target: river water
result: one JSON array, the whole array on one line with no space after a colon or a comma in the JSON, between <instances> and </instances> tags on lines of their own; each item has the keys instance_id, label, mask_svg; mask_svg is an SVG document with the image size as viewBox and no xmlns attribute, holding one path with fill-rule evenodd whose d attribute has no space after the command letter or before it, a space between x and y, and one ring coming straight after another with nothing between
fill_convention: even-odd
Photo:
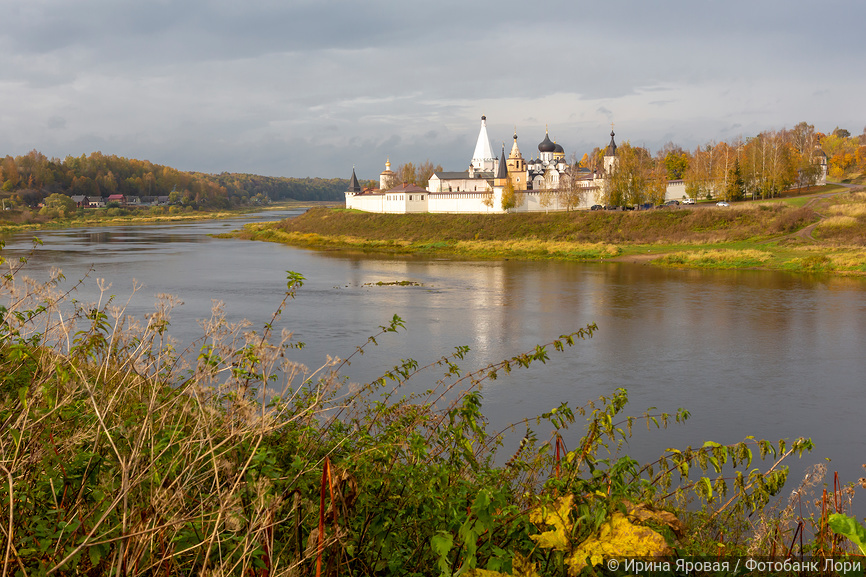
<instances>
[{"instance_id":1,"label":"river water","mask_svg":"<svg viewBox=\"0 0 866 577\"><path fill-rule=\"evenodd\" d=\"M144 285L131 300L128 312L139 317L152 310L156 293L171 293L184 302L172 315L172 334L186 345L202 334L197 320L208 318L214 299L224 302L231 319L249 318L257 328L269 321L286 288L286 270L298 271L308 279L283 314L279 327L289 327L306 346L295 358L311 367L320 365L330 355L347 356L396 313L405 321L407 330L378 339L380 344L349 366L346 372L352 381L367 382L407 357L425 364L464 344L472 351L463 364L466 369L481 367L592 323L599 325L595 336L545 363L484 385L485 412L494 427L544 412L566 401L574 407L624 386L630 394L629 414L639 414L651 406L672 414L681 406L692 412L687 424L649 433L638 427L626 450L641 460L652 460L668 447L700 446L706 440L732 444L750 435L771 440L811 437L817 448L802 459L789 461L792 471L787 490L794 488L808 465L825 462L846 484L866 475L863 418L866 393L866 280L760 271L665 270L642 264L485 261L413 258L310 251L276 244L211 238L207 235L232 230L251 220L273 220L298 213L288 212L227 220L158 225L97 227L38 232L43 243L29 259L28 274L41 278L52 266L62 269L69 287L93 266L95 270L74 296L82 302L97 300L97 278L112 284L108 292L124 303L132 293L133 279ZM31 233L8 236L2 254L9 259L29 253ZM574 448L583 431L575 426L564 440ZM854 500L858 511L866 510L866 496ZM420 286L375 285L408 280Z\"/></svg>"}]
</instances>

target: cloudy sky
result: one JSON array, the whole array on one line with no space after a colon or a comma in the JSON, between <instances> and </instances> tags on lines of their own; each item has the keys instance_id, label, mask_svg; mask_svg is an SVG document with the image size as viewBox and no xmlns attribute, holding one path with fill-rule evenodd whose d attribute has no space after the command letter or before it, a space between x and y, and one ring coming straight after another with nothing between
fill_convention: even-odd
<instances>
[{"instance_id":1,"label":"cloudy sky","mask_svg":"<svg viewBox=\"0 0 866 577\"><path fill-rule=\"evenodd\" d=\"M524 157L533 157L546 127L570 156L607 144L612 122L618 138L656 150L670 140L686 148L808 122L824 133L840 126L859 135L866 124L866 63L862 41L866 4L863 0L638 0L515 2L508 0L403 0L0 0L0 155L19 155L35 148L50 156L62 157L97 151L203 172L244 172L278 176L349 177L354 164L360 178L376 178L388 156L394 164L430 160L450 170L464 170L472 154L482 113L486 115L494 151L510 140L516 126Z\"/></svg>"}]
</instances>

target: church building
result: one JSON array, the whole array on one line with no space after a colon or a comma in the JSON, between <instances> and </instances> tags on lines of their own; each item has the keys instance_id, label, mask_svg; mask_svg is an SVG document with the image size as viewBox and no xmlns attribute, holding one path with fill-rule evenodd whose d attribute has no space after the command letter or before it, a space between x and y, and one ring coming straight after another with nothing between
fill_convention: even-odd
<instances>
[{"instance_id":1,"label":"church building","mask_svg":"<svg viewBox=\"0 0 866 577\"><path fill-rule=\"evenodd\" d=\"M506 158L504 145L499 158L494 157L487 129L486 116L482 116L480 128L474 151L467 170L458 172L443 171L434 173L430 178L426 189L403 184L399 186L389 160L380 176L379 190L361 190L353 169L351 185L346 194L346 207L365 211L389 213L425 212L458 213L489 213L550 211L586 208L599 202L605 175L570 166L562 146L551 139L547 128L543 139L537 146L537 156L527 161L523 156L518 145L518 136L515 128L511 150ZM616 145L611 131L611 142L605 154L604 167L607 174L615 162ZM517 195L515 205L506 209L502 208L503 191L511 188Z\"/></svg>"}]
</instances>

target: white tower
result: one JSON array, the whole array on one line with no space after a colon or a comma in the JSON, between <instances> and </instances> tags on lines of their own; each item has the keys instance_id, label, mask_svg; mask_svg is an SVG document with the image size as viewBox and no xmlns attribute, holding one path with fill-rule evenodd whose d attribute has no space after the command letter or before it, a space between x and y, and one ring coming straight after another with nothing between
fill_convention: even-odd
<instances>
[{"instance_id":1,"label":"white tower","mask_svg":"<svg viewBox=\"0 0 866 577\"><path fill-rule=\"evenodd\" d=\"M614 140L615 132L612 130L610 134L611 138L610 142L604 154L603 164L604 172L609 175L615 167L616 161L616 152L617 146Z\"/></svg>"},{"instance_id":2,"label":"white tower","mask_svg":"<svg viewBox=\"0 0 866 577\"><path fill-rule=\"evenodd\" d=\"M476 171L488 171L492 172L495 168L496 160L493 156L487 131L486 124L486 116L481 116L481 126L475 149L471 163L472 168Z\"/></svg>"}]
</instances>

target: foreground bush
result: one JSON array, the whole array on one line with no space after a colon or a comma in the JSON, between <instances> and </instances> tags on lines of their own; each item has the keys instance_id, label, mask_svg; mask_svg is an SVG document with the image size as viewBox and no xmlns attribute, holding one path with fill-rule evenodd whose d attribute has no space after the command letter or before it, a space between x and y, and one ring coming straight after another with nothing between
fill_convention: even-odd
<instances>
[{"instance_id":1,"label":"foreground bush","mask_svg":"<svg viewBox=\"0 0 866 577\"><path fill-rule=\"evenodd\" d=\"M160 299L153 314L140 323L128 318L108 297L90 306L68 301L59 291L61 276L44 283L23 282L19 263L4 276L0 332L0 522L3 530L3 575L389 575L512 574L576 575L613 554L651 556L698 552L716 554L719 541L729 542L730 552L744 552L751 542L765 548L790 538L786 525L763 533L744 528L747 513L761 512L786 481L783 458L810 448L808 439L774 446L764 440L724 447L710 442L697 449L669 450L660 460L643 466L618 451L637 419L623 416L628 394L623 390L574 410L565 404L510 428L522 438L516 451L503 455L506 432L490 433L482 412L482 383L534 363L592 336L593 325L502 362L465 374L458 364L469 349L462 347L424 367L409 359L366 386L352 385L339 375L347 361L330 360L315 371L290 361L295 343L288 332L273 334L277 317L303 282L302 276L289 272L287 292L274 317L260 330L228 323L218 306L206 324L197 357L187 363L169 336L171 297ZM404 396L401 387L422 371L442 371L444 376L426 393ZM396 316L354 354L403 327ZM701 513L689 514L681 507L690 495L709 505ZM668 415L646 413L640 423L666 427ZM753 451L774 461L764 472L753 465ZM808 546L839 546L838 539L823 537ZM586 418L580 435L568 431L580 416ZM681 410L672 418L679 422L689 416Z\"/></svg>"}]
</instances>

